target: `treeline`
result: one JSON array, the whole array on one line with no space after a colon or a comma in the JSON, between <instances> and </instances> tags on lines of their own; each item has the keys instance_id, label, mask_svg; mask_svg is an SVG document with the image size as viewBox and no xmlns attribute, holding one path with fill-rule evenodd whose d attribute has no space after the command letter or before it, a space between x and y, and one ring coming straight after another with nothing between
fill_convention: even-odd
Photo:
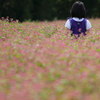
<instances>
[{"instance_id":1,"label":"treeline","mask_svg":"<svg viewBox=\"0 0 100 100\"><path fill-rule=\"evenodd\" d=\"M63 19L67 19L65 18L70 17L70 9L72 5L75 1L78 1L76 0L0 0L0 17L4 17L9 16L11 18L18 19L19 21L32 20L46 20ZM100 0L82 0L80 1L84 2L86 8L87 14L86 12L86 17L100 17L100 10L99 12L100 6Z\"/></svg>"}]
</instances>

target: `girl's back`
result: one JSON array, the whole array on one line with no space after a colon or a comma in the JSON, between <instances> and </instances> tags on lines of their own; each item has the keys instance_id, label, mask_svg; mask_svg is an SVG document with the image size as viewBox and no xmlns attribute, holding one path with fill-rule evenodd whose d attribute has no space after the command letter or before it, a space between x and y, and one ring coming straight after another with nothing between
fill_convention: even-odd
<instances>
[{"instance_id":1,"label":"girl's back","mask_svg":"<svg viewBox=\"0 0 100 100\"><path fill-rule=\"evenodd\" d=\"M85 7L83 2L78 1L76 2L72 5L71 12L70 10L71 16L73 18L68 19L65 25L65 27L72 31L72 35L73 34L80 36L81 32L82 33L85 35L86 35L86 31L90 29L92 27L90 21L86 19L85 20L85 16L86 12Z\"/></svg>"}]
</instances>

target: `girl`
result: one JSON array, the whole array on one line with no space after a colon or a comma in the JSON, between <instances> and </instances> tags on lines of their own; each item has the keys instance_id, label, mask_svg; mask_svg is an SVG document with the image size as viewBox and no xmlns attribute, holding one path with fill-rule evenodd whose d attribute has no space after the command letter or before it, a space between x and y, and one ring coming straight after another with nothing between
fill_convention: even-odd
<instances>
[{"instance_id":1,"label":"girl","mask_svg":"<svg viewBox=\"0 0 100 100\"><path fill-rule=\"evenodd\" d=\"M75 36L76 38L81 36L80 35L80 34L85 35L86 35L86 31L87 31L92 27L90 21L86 19L85 20L85 16L86 12L85 7L83 2L78 1L76 2L72 5L72 7L70 13L72 18L69 18L65 24L65 27L70 30L71 30L72 34L71 32L71 36Z\"/></svg>"}]
</instances>

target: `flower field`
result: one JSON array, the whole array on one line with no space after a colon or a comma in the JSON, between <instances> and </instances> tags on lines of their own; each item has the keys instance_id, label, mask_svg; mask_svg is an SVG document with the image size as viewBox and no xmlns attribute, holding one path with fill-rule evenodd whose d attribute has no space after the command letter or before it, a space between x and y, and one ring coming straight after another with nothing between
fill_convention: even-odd
<instances>
[{"instance_id":1,"label":"flower field","mask_svg":"<svg viewBox=\"0 0 100 100\"><path fill-rule=\"evenodd\" d=\"M64 25L66 21L59 20L51 22L43 21L45 22L26 22L20 23L12 21L10 23L4 20L0 20L0 100L99 100L100 96L100 19L90 19L90 23L91 22L93 27L86 37L81 37L78 39L73 39L68 33Z\"/></svg>"}]
</instances>

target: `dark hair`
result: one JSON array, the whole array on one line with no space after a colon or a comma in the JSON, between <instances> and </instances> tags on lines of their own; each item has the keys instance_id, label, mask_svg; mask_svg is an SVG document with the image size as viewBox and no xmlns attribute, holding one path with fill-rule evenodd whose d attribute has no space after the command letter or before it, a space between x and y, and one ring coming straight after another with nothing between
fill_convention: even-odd
<instances>
[{"instance_id":1,"label":"dark hair","mask_svg":"<svg viewBox=\"0 0 100 100\"><path fill-rule=\"evenodd\" d=\"M76 17L80 19L85 17L86 12L85 7L83 2L79 1L78 1L73 4L70 12L72 17Z\"/></svg>"}]
</instances>

